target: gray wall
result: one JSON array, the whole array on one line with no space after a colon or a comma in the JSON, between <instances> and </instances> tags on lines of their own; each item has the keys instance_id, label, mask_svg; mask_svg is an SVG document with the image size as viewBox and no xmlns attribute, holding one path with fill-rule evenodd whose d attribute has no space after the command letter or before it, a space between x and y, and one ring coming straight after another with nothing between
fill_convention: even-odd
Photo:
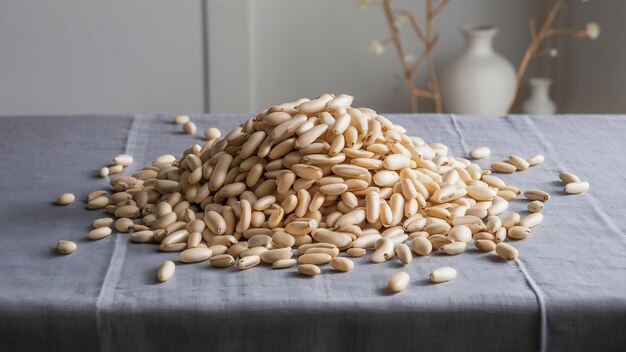
<instances>
[{"instance_id":1,"label":"gray wall","mask_svg":"<svg viewBox=\"0 0 626 352\"><path fill-rule=\"evenodd\" d=\"M623 23L626 18L626 1L620 0L603 0L590 2L573 7L571 14L565 21L582 28L590 21L599 22L601 29L601 36L596 40L567 40L559 41L558 46L564 57L553 61L550 71L558 78L554 92L554 97L560 104L560 112L592 113L607 112L626 113L626 31Z\"/></svg>"},{"instance_id":2,"label":"gray wall","mask_svg":"<svg viewBox=\"0 0 626 352\"><path fill-rule=\"evenodd\" d=\"M357 97L357 103L388 112L405 112L409 110L408 96L402 82L392 77L400 72L399 60L390 46L382 56L370 55L368 48L372 39L386 37L388 33L382 11L376 8L361 11L354 0L125 0L1 0L0 5L0 115L155 112L173 113L210 111L221 112L257 111L275 103L305 96L312 97L328 91L350 93ZM556 79L552 93L562 112L623 112L626 99L626 73L621 66L626 57L621 20L626 13L626 1L606 0L609 4L572 2L572 14L561 21L582 25L589 20L599 21L604 31L598 41L568 40L557 42L562 54L557 60L541 60L532 65L529 76L539 73ZM517 65L528 42L527 20L531 15L544 13L546 5L543 0L451 0L434 25L441 38L435 56L439 70L464 47L459 27L470 24L493 24L500 28L495 48ZM421 14L424 0L395 0L394 5ZM402 29L408 51L416 54L418 47L407 27ZM422 100L421 111L433 110L426 100ZM421 86L425 80L423 70L418 79Z\"/></svg>"},{"instance_id":3,"label":"gray wall","mask_svg":"<svg viewBox=\"0 0 626 352\"><path fill-rule=\"evenodd\" d=\"M167 0L54 0L1 0L0 5L0 115L19 114L68 114L91 113L158 112L202 111L204 104L203 76L202 15L200 0L171 1Z\"/></svg>"}]
</instances>

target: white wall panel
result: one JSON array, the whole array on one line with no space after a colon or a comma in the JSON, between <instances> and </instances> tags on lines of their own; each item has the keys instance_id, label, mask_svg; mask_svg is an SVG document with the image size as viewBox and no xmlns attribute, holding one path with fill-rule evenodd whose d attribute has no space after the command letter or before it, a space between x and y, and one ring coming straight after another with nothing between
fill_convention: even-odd
<instances>
[{"instance_id":1,"label":"white wall panel","mask_svg":"<svg viewBox=\"0 0 626 352\"><path fill-rule=\"evenodd\" d=\"M62 114L152 112L201 112L204 108L205 93L204 88L203 36L201 0L170 1L166 0L54 0L1 0L0 5L0 115L21 114Z\"/></svg>"}]
</instances>

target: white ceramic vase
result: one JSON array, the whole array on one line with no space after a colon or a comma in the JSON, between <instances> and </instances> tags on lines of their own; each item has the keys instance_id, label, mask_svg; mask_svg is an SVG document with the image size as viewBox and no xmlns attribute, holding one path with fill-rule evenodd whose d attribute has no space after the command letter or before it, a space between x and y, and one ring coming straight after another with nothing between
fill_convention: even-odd
<instances>
[{"instance_id":1,"label":"white ceramic vase","mask_svg":"<svg viewBox=\"0 0 626 352\"><path fill-rule=\"evenodd\" d=\"M549 92L551 82L550 78L537 77L529 79L530 91L529 98L522 104L522 110L525 114L546 115L554 114L556 111L556 104L550 99Z\"/></svg>"},{"instance_id":2,"label":"white ceramic vase","mask_svg":"<svg viewBox=\"0 0 626 352\"><path fill-rule=\"evenodd\" d=\"M516 81L516 74L512 65L503 57L494 51L492 45L497 29L492 26L464 28L466 43L465 51L457 58L452 61L444 68L441 78L441 87L444 110L449 113L481 115L497 115L506 114L515 89Z\"/></svg>"}]
</instances>

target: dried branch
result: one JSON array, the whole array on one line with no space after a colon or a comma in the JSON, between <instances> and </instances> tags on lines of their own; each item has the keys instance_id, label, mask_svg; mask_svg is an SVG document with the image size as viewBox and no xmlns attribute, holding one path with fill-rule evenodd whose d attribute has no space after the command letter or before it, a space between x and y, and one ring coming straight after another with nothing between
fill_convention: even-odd
<instances>
[{"instance_id":1,"label":"dried branch","mask_svg":"<svg viewBox=\"0 0 626 352\"><path fill-rule=\"evenodd\" d=\"M393 44L400 61L403 71L403 77L397 77L404 80L410 95L411 101L411 112L418 112L418 98L424 98L433 100L437 112L442 112L442 105L439 81L436 72L433 56L433 51L436 46L438 40L438 36L433 36L433 20L438 15L448 2L448 0L441 0L435 3L434 0L426 0L426 13L424 27L420 27L413 13L405 10L391 8L390 0L383 0L381 4L388 26L390 34L389 38ZM407 59L398 28L394 23L394 16L405 16L408 20L411 27L418 40L423 44L423 49L414 63L410 65ZM424 62L426 62L428 79L426 83L428 88L427 90L418 88L415 84L415 74Z\"/></svg>"},{"instance_id":2,"label":"dried branch","mask_svg":"<svg viewBox=\"0 0 626 352\"><path fill-rule=\"evenodd\" d=\"M432 18L436 17L443 8L447 5L448 1L449 0L441 0L435 7L430 14L430 15Z\"/></svg>"},{"instance_id":3,"label":"dried branch","mask_svg":"<svg viewBox=\"0 0 626 352\"><path fill-rule=\"evenodd\" d=\"M553 48L543 48L545 49L537 50L535 53L532 58L532 59L536 59L541 57L548 56L554 57L558 54L557 49Z\"/></svg>"},{"instance_id":4,"label":"dried branch","mask_svg":"<svg viewBox=\"0 0 626 352\"><path fill-rule=\"evenodd\" d=\"M443 109L442 106L442 102L440 90L440 85L436 71L432 54L432 52L438 40L438 36L435 36L431 42L427 50L429 75L430 81L428 82L430 87L433 94L433 99L435 103L435 108L436 112L441 113Z\"/></svg>"},{"instance_id":5,"label":"dried branch","mask_svg":"<svg viewBox=\"0 0 626 352\"><path fill-rule=\"evenodd\" d=\"M391 34L391 38L401 63L404 72L405 82L411 94L411 105L412 111L417 111L418 107L418 103L417 96L412 93L417 89L414 82L413 74L406 60L403 47L400 38L398 30L394 24L393 13L390 4L390 0L383 0L383 8L388 25L389 30Z\"/></svg>"},{"instance_id":6,"label":"dried branch","mask_svg":"<svg viewBox=\"0 0 626 352\"><path fill-rule=\"evenodd\" d=\"M411 68L412 72L415 73L421 65L424 59L426 59L427 53L426 51L422 51L417 59L413 64Z\"/></svg>"},{"instance_id":7,"label":"dried branch","mask_svg":"<svg viewBox=\"0 0 626 352\"><path fill-rule=\"evenodd\" d=\"M567 35L580 38L588 36L587 35L587 31L583 30L579 30L571 28L558 28L556 29L552 29L547 32L546 37L557 35Z\"/></svg>"},{"instance_id":8,"label":"dried branch","mask_svg":"<svg viewBox=\"0 0 626 352\"><path fill-rule=\"evenodd\" d=\"M516 74L516 85L510 101L508 111L510 112L514 105L518 95L520 86L525 73L531 60L535 58L548 55L552 56L553 49L540 49L543 40L551 36L562 35L578 38L588 37L594 39L599 35L599 26L594 23L587 24L587 30L579 30L571 28L552 28L555 20L561 10L566 7L566 0L556 0L552 7L538 33L536 27L535 18L529 19L529 25L531 40L522 58Z\"/></svg>"},{"instance_id":9,"label":"dried branch","mask_svg":"<svg viewBox=\"0 0 626 352\"><path fill-rule=\"evenodd\" d=\"M536 25L535 18L530 18L529 21L529 28L531 40L533 40L536 38L537 34L536 29Z\"/></svg>"},{"instance_id":10,"label":"dried branch","mask_svg":"<svg viewBox=\"0 0 626 352\"><path fill-rule=\"evenodd\" d=\"M410 12L402 10L395 10L394 9L395 13L400 14L407 17L412 28L418 38L422 43L426 42L426 39L417 22L413 14Z\"/></svg>"},{"instance_id":11,"label":"dried branch","mask_svg":"<svg viewBox=\"0 0 626 352\"><path fill-rule=\"evenodd\" d=\"M413 90L412 95L427 98L433 98L433 94L432 92L423 90L417 88Z\"/></svg>"}]
</instances>

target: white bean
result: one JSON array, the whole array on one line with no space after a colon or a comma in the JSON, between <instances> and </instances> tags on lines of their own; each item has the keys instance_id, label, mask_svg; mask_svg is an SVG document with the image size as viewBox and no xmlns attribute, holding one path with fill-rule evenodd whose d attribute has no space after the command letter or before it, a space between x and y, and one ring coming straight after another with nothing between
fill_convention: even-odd
<instances>
[{"instance_id":1,"label":"white bean","mask_svg":"<svg viewBox=\"0 0 626 352\"><path fill-rule=\"evenodd\" d=\"M391 292L396 293L403 291L407 287L410 280L409 274L405 272L398 272L390 277L387 283L387 287Z\"/></svg>"},{"instance_id":2,"label":"white bean","mask_svg":"<svg viewBox=\"0 0 626 352\"><path fill-rule=\"evenodd\" d=\"M457 271L454 268L450 267L440 267L433 270L429 277L432 282L435 283L440 283L449 281L455 279L457 275Z\"/></svg>"}]
</instances>

